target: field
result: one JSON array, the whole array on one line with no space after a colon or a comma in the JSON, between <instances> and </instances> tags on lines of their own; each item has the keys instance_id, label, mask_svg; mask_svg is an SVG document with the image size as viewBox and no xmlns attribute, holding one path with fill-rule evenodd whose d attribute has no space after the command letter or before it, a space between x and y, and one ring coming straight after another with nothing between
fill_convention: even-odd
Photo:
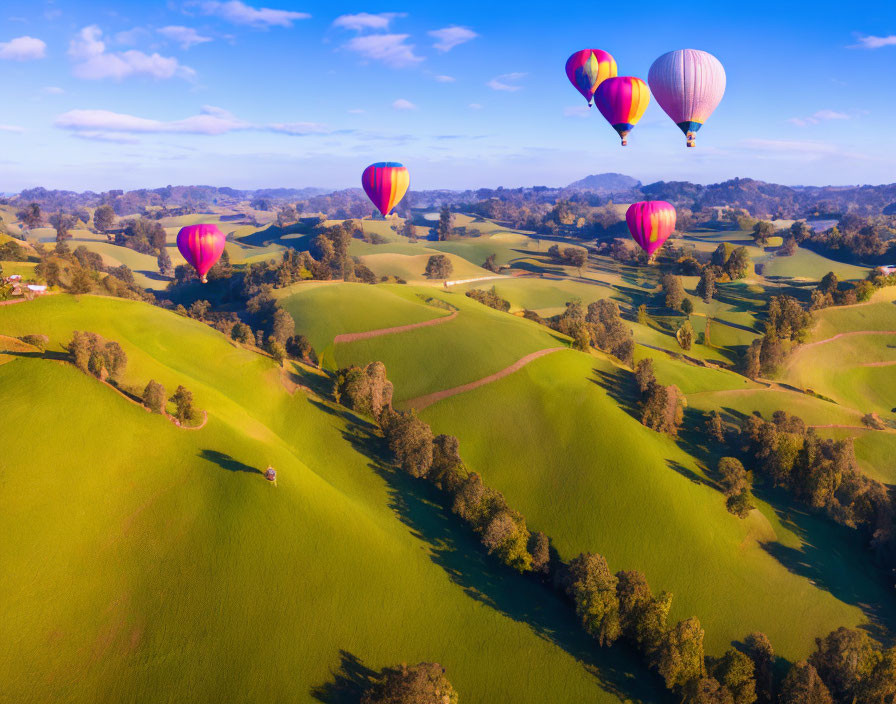
<instances>
[{"instance_id":1,"label":"field","mask_svg":"<svg viewBox=\"0 0 896 704\"><path fill-rule=\"evenodd\" d=\"M0 366L0 403L16 410L16 421L2 426L3 468L0 560L0 616L9 635L0 647L0 673L6 695L16 702L145 700L161 691L182 692L181 700L223 700L308 701L313 688L326 687L343 661L374 668L399 660L435 659L446 666L468 702L661 700L653 680L619 652L595 652L563 607L538 586L497 569L427 496L388 469L371 465L355 422L326 403L286 391L272 361L235 347L204 325L137 303L67 295L0 310L3 333L48 332L55 351L72 330L89 328L121 342L130 357L126 383L141 385L151 376L171 388L181 382L189 387L210 418L201 431L182 430L134 405L100 383L56 361L16 356ZM279 469L276 488L259 473L269 462Z\"/></svg>"}]
</instances>

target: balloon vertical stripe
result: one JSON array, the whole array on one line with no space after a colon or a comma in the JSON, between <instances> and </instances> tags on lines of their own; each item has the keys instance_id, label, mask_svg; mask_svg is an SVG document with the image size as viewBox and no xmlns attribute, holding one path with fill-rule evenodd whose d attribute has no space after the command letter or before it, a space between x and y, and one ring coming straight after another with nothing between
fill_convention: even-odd
<instances>
[{"instance_id":1,"label":"balloon vertical stripe","mask_svg":"<svg viewBox=\"0 0 896 704\"><path fill-rule=\"evenodd\" d=\"M639 78L626 76L610 78L602 82L595 93L595 103L601 113L622 138L622 146L627 145L627 136L643 115L650 101L650 92L646 84Z\"/></svg>"},{"instance_id":2,"label":"balloon vertical stripe","mask_svg":"<svg viewBox=\"0 0 896 704\"><path fill-rule=\"evenodd\" d=\"M676 211L672 205L664 201L644 201L631 204L626 213L626 221L633 239L651 256L658 250L673 232L676 222Z\"/></svg>"},{"instance_id":3,"label":"balloon vertical stripe","mask_svg":"<svg viewBox=\"0 0 896 704\"><path fill-rule=\"evenodd\" d=\"M591 105L595 91L602 82L617 75L617 66L614 58L607 52L597 49L587 49L576 52L570 56L566 63L566 73L569 80L573 85Z\"/></svg>"},{"instance_id":4,"label":"balloon vertical stripe","mask_svg":"<svg viewBox=\"0 0 896 704\"><path fill-rule=\"evenodd\" d=\"M218 260L223 252L225 245L225 237L215 224L198 224L181 228L177 236L177 245L181 254L188 263L195 268L203 283L207 282L206 274Z\"/></svg>"}]
</instances>

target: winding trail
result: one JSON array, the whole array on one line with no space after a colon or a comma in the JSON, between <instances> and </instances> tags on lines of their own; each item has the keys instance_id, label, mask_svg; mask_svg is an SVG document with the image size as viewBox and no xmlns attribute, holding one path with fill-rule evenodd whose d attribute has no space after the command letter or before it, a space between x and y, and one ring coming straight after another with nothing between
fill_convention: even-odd
<instances>
[{"instance_id":1,"label":"winding trail","mask_svg":"<svg viewBox=\"0 0 896 704\"><path fill-rule=\"evenodd\" d=\"M839 333L829 338L801 345L798 349L806 349L831 342L841 338L854 336L873 335L896 335L896 330L892 331L880 330L868 330L866 331L854 331Z\"/></svg>"},{"instance_id":2,"label":"winding trail","mask_svg":"<svg viewBox=\"0 0 896 704\"><path fill-rule=\"evenodd\" d=\"M448 315L412 324L379 329L363 332L339 334L334 337L334 344L344 343L348 343L380 336L405 332L416 329L441 324L453 320L459 312L456 310Z\"/></svg>"},{"instance_id":3,"label":"winding trail","mask_svg":"<svg viewBox=\"0 0 896 704\"><path fill-rule=\"evenodd\" d=\"M497 372L472 382L459 386L425 395L404 402L405 407L421 410L443 399L475 389L503 378L517 371L536 359L554 352L567 349L567 347L554 347L540 350L529 354L507 367Z\"/></svg>"}]
</instances>

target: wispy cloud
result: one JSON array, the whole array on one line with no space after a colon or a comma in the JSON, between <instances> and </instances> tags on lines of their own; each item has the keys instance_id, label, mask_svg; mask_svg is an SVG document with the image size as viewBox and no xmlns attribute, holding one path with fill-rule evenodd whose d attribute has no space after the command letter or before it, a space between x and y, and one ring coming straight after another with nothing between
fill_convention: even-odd
<instances>
[{"instance_id":1,"label":"wispy cloud","mask_svg":"<svg viewBox=\"0 0 896 704\"><path fill-rule=\"evenodd\" d=\"M22 127L13 125L4 124L0 124L0 132L18 133L22 133L26 130Z\"/></svg>"},{"instance_id":2,"label":"wispy cloud","mask_svg":"<svg viewBox=\"0 0 896 704\"><path fill-rule=\"evenodd\" d=\"M432 45L435 49L441 52L446 52L461 44L468 42L480 35L468 28L460 26L450 26L440 29L429 31L428 34L438 40Z\"/></svg>"},{"instance_id":3,"label":"wispy cloud","mask_svg":"<svg viewBox=\"0 0 896 704\"><path fill-rule=\"evenodd\" d=\"M420 62L424 59L414 53L414 45L405 43L410 35L404 34L378 34L354 37L342 46L346 49L355 52L369 59L376 60L397 68L409 66Z\"/></svg>"},{"instance_id":4,"label":"wispy cloud","mask_svg":"<svg viewBox=\"0 0 896 704\"><path fill-rule=\"evenodd\" d=\"M765 159L774 159L786 161L817 161L826 157L845 158L866 161L875 161L875 157L860 153L843 150L839 145L824 142L812 141L757 139L742 139L738 144L749 151L750 156Z\"/></svg>"},{"instance_id":5,"label":"wispy cloud","mask_svg":"<svg viewBox=\"0 0 896 704\"><path fill-rule=\"evenodd\" d=\"M821 122L835 120L849 120L852 116L848 114L828 109L822 109L810 116L801 118L796 117L787 119L787 121L797 126L802 127L818 124Z\"/></svg>"},{"instance_id":6,"label":"wispy cloud","mask_svg":"<svg viewBox=\"0 0 896 704\"><path fill-rule=\"evenodd\" d=\"M520 90L522 88L515 83L528 75L525 73L509 73L497 76L486 83L486 86L496 91L513 92Z\"/></svg>"},{"instance_id":7,"label":"wispy cloud","mask_svg":"<svg viewBox=\"0 0 896 704\"><path fill-rule=\"evenodd\" d=\"M161 35L177 43L185 50L190 48L195 45L212 41L211 37L204 36L200 34L193 28L173 25L160 28L156 31Z\"/></svg>"},{"instance_id":8,"label":"wispy cloud","mask_svg":"<svg viewBox=\"0 0 896 704\"><path fill-rule=\"evenodd\" d=\"M266 28L275 26L290 28L295 21L311 18L309 13L267 8L257 8L250 6L239 0L230 0L226 2L222 2L215 0L209 0L200 3L200 8L203 13L218 17L234 24Z\"/></svg>"},{"instance_id":9,"label":"wispy cloud","mask_svg":"<svg viewBox=\"0 0 896 704\"><path fill-rule=\"evenodd\" d=\"M58 116L53 124L57 127L93 139L106 139L111 135L170 134L188 134L212 136L241 131L263 131L294 135L324 134L331 131L326 125L310 122L254 124L236 117L228 111L214 106L204 106L198 115L178 120L164 121L104 110L72 110Z\"/></svg>"},{"instance_id":10,"label":"wispy cloud","mask_svg":"<svg viewBox=\"0 0 896 704\"><path fill-rule=\"evenodd\" d=\"M46 43L39 39L28 36L21 36L13 39L7 42L0 42L0 59L16 61L26 61L44 58L46 54Z\"/></svg>"},{"instance_id":11,"label":"wispy cloud","mask_svg":"<svg viewBox=\"0 0 896 704\"><path fill-rule=\"evenodd\" d=\"M98 80L110 78L120 80L135 75L141 75L159 79L169 79L175 77L191 80L195 77L195 70L183 65L175 57L165 57L155 53L149 55L137 50L131 50L123 52L106 52L106 46L102 39L102 31L95 24L82 29L71 42L68 53L74 63L73 72L76 77L89 80Z\"/></svg>"},{"instance_id":12,"label":"wispy cloud","mask_svg":"<svg viewBox=\"0 0 896 704\"><path fill-rule=\"evenodd\" d=\"M880 36L871 35L867 36L858 35L857 38L858 44L852 45L848 48L877 49L889 46L896 46L896 35Z\"/></svg>"},{"instance_id":13,"label":"wispy cloud","mask_svg":"<svg viewBox=\"0 0 896 704\"><path fill-rule=\"evenodd\" d=\"M332 26L337 28L348 29L356 31L368 31L366 30L383 31L388 30L390 24L392 20L397 18L406 17L406 13L395 13L395 12L371 14L372 13L361 12L363 13L341 15L333 21Z\"/></svg>"},{"instance_id":14,"label":"wispy cloud","mask_svg":"<svg viewBox=\"0 0 896 704\"><path fill-rule=\"evenodd\" d=\"M405 99L396 99L392 104L393 109L398 110L407 111L412 110L416 110L417 106L411 102Z\"/></svg>"},{"instance_id":15,"label":"wispy cloud","mask_svg":"<svg viewBox=\"0 0 896 704\"><path fill-rule=\"evenodd\" d=\"M433 78L438 82L443 83L452 83L456 81L454 77L447 75L437 75Z\"/></svg>"}]
</instances>

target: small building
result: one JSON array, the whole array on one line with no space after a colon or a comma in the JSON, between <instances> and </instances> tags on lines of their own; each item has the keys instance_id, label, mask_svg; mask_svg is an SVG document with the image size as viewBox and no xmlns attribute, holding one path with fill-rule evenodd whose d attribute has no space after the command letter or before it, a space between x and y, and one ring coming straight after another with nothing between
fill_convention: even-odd
<instances>
[{"instance_id":1,"label":"small building","mask_svg":"<svg viewBox=\"0 0 896 704\"><path fill-rule=\"evenodd\" d=\"M896 274L896 265L890 265L886 266L881 266L880 268L885 276Z\"/></svg>"},{"instance_id":2,"label":"small building","mask_svg":"<svg viewBox=\"0 0 896 704\"><path fill-rule=\"evenodd\" d=\"M46 293L49 287L45 285L27 284L27 289L32 293L39 295Z\"/></svg>"},{"instance_id":3,"label":"small building","mask_svg":"<svg viewBox=\"0 0 896 704\"><path fill-rule=\"evenodd\" d=\"M269 466L265 473L265 477L268 481L272 482L276 482L276 472L273 467Z\"/></svg>"}]
</instances>

